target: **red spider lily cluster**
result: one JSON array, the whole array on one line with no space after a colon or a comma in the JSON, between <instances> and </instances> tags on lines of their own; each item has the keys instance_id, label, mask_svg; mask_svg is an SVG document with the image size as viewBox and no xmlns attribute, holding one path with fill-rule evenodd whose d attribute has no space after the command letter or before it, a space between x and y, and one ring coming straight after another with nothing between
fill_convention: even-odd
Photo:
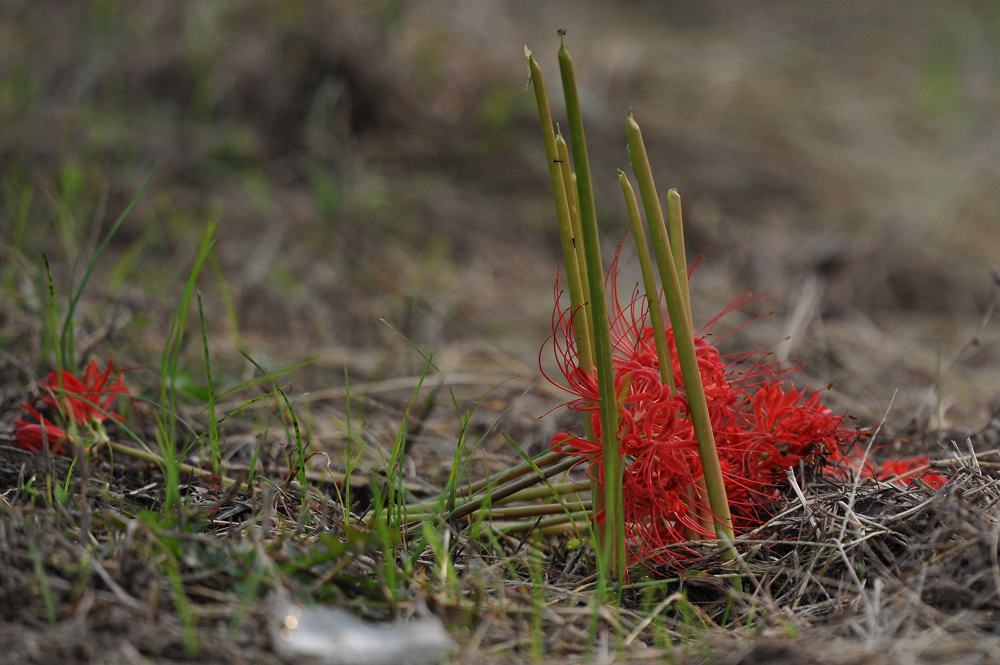
<instances>
[{"instance_id":1,"label":"red spider lily cluster","mask_svg":"<svg viewBox=\"0 0 1000 665\"><path fill-rule=\"evenodd\" d=\"M788 382L784 372L764 362L760 353L724 358L705 336L721 317L742 303L736 302L707 324L696 339L696 351L736 533L746 532L762 523L787 483L787 470L822 459L832 462L826 472L845 478L848 471L903 487L922 482L935 490L946 484L943 476L929 472L925 456L873 463L842 452L859 434L844 426L844 418L822 405L819 393L799 390ZM636 290L625 306L617 297L616 266L612 265L610 322L615 389L619 402L618 436L624 461L623 497L626 538L631 560L673 566L685 555L683 544L694 539L714 537L697 441L683 389L674 390L662 381L646 299ZM590 473L603 485L603 472L598 383L593 373L580 368L570 311L558 308L554 309L552 347L564 381L549 380L576 397L567 408L588 414L592 438L564 431L552 437L552 449L588 456ZM666 329L676 387L684 386L671 327Z\"/></svg>"},{"instance_id":2,"label":"red spider lily cluster","mask_svg":"<svg viewBox=\"0 0 1000 665\"><path fill-rule=\"evenodd\" d=\"M34 404L22 402L21 407L34 422L23 419L15 422L15 433L18 446L32 452L42 451L47 444L53 454L62 454L71 438L69 431L82 427L94 428L101 426L107 419L122 420L122 415L113 410L115 400L129 394L123 375L115 370L112 360L102 370L95 360L91 360L81 378L66 369L60 372L50 372L46 380L41 384L42 394ZM55 414L65 426L59 427L43 415L42 410Z\"/></svg>"},{"instance_id":3,"label":"red spider lily cluster","mask_svg":"<svg viewBox=\"0 0 1000 665\"><path fill-rule=\"evenodd\" d=\"M625 306L616 297L614 265L611 271L612 303L610 320L615 387L619 402L619 439L624 461L623 497L626 538L632 560L671 565L684 552L676 546L693 539L713 537L696 437L683 389L674 390L662 381L646 299L636 291ZM787 469L832 453L854 436L843 426L843 418L820 403L820 394L801 391L786 382L781 372L751 355L727 359L706 339L704 329L696 341L696 351L736 532L743 532L760 524L786 481ZM553 449L588 456L590 470L598 482L604 482L597 377L579 366L571 312L556 308L553 318L553 350L565 383L550 380L577 397L566 406L589 415L592 439L564 431L552 439ZM671 327L666 329L676 386L684 385Z\"/></svg>"}]
</instances>

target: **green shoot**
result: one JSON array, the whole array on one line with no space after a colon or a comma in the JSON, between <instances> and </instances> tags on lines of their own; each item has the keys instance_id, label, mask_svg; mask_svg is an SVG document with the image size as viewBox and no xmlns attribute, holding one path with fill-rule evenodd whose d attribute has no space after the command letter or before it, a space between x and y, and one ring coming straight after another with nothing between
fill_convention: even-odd
<instances>
[{"instance_id":1,"label":"green shoot","mask_svg":"<svg viewBox=\"0 0 1000 665\"><path fill-rule=\"evenodd\" d=\"M177 406L177 387L178 367L191 301L195 293L201 268L213 246L214 223L208 225L201 238L194 262L179 303L170 324L160 366L160 409L158 413L156 438L163 461L165 500L164 509L167 513L179 507L180 496L179 492L180 464L177 442L178 411Z\"/></svg>"},{"instance_id":2,"label":"green shoot","mask_svg":"<svg viewBox=\"0 0 1000 665\"><path fill-rule=\"evenodd\" d=\"M630 112L626 124L630 158L633 171L637 179L662 283L664 287L671 322L675 332L675 338L693 425L696 433L710 507L714 518L716 533L728 556L735 556L732 520L696 353L691 320L688 314L682 286L666 231L664 219L640 129Z\"/></svg>"},{"instance_id":3,"label":"green shoot","mask_svg":"<svg viewBox=\"0 0 1000 665\"><path fill-rule=\"evenodd\" d=\"M693 318L689 288L686 253L686 247L684 238L682 208L680 195L676 189L671 188L667 194L668 238L681 288L681 294L684 299L688 318L693 322Z\"/></svg>"},{"instance_id":4,"label":"green shoot","mask_svg":"<svg viewBox=\"0 0 1000 665\"><path fill-rule=\"evenodd\" d=\"M211 463L214 472L219 473L221 469L221 458L219 430L216 409L216 394L212 374L206 322L202 298L199 291L197 296L202 346L207 388L209 438Z\"/></svg>"}]
</instances>

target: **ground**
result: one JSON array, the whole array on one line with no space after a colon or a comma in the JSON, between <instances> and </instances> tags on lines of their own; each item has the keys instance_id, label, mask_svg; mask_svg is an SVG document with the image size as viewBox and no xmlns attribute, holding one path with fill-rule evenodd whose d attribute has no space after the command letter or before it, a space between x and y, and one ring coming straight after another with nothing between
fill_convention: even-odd
<instances>
[{"instance_id":1,"label":"ground","mask_svg":"<svg viewBox=\"0 0 1000 665\"><path fill-rule=\"evenodd\" d=\"M686 6L655 3L209 3L144 0L137 2L12 2L0 10L0 446L0 660L11 662L279 662L268 621L276 593L341 606L375 621L428 613L441 617L458 645L455 662L642 660L670 655L678 662L989 662L996 659L1000 577L997 561L998 375L997 276L1000 12L989 2L813 4L783 0L760 12L726 0ZM508 438L534 454L574 418L555 409L565 398L538 371L539 350L548 335L560 246L522 47L530 45L554 87L557 28L566 28L580 80L607 257L628 226L614 173L625 166L624 113L631 107L642 123L658 178L684 195L690 254L704 255L692 283L695 318L702 321L748 290L760 296L725 320L731 350L767 350L802 367L795 377L863 429L884 423L872 452L877 457L927 453L951 479L943 491L830 481L806 473L772 524L746 542L743 596L710 574L733 570L707 548L685 573L625 592L619 614L594 612L593 561L566 538L545 543L540 566L528 546L489 553L455 532L452 574L441 575L432 545L410 543L390 566L383 543L342 512L348 485L355 517L362 517L380 486L398 431L405 437L404 482L415 499L432 497L445 485L460 432L473 442L468 480L517 461ZM203 346L195 300L173 378L186 461L207 469L203 448L209 421L203 347L211 356L227 476L181 477L182 508L168 508L158 466L97 447L84 465L16 448L13 424L52 366L46 331L46 255L62 315L101 239L141 189L137 203L101 256L76 310L76 362L115 359L136 396L125 424L155 451L164 349L203 231L215 221L215 243L197 282L207 324ZM291 401L311 458L307 493L294 476L296 436L281 393ZM624 256L623 285L638 280L634 259ZM680 589L685 600L659 605Z\"/></svg>"}]
</instances>

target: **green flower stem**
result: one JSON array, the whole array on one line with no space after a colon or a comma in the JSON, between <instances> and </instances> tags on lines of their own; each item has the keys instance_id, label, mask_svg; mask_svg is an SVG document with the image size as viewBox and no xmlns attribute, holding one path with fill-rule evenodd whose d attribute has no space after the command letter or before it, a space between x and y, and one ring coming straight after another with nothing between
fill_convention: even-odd
<instances>
[{"instance_id":1,"label":"green flower stem","mask_svg":"<svg viewBox=\"0 0 1000 665\"><path fill-rule=\"evenodd\" d=\"M578 266L586 266L586 257L579 208L579 194L576 182L576 177L573 172L567 144L557 127L556 143L559 159L561 164L565 190L569 201L575 248ZM590 302L589 284L587 280L581 277L584 302ZM586 366L589 371L593 370L592 358L590 358L590 365ZM590 339L590 348L594 348L592 335ZM588 322L588 333L592 334Z\"/></svg>"},{"instance_id":2,"label":"green flower stem","mask_svg":"<svg viewBox=\"0 0 1000 665\"><path fill-rule=\"evenodd\" d=\"M685 302L685 307L689 321L693 321L688 276L685 242L684 238L682 208L680 195L676 189L670 188L667 193L667 203L668 233L669 241L681 288L681 294Z\"/></svg>"},{"instance_id":3,"label":"green flower stem","mask_svg":"<svg viewBox=\"0 0 1000 665\"><path fill-rule=\"evenodd\" d=\"M666 323L661 310L659 293L641 217L634 191L625 172L619 169L619 179L626 205L639 261L643 283L649 307L659 365L661 381L675 391L676 387L670 351L666 336Z\"/></svg>"},{"instance_id":4,"label":"green flower stem","mask_svg":"<svg viewBox=\"0 0 1000 665\"><path fill-rule=\"evenodd\" d=\"M671 188L667 194L667 233L680 288L680 295L684 303L684 309L692 331L694 330L692 304L690 295L682 212L680 196L676 189ZM702 503L699 507L694 491L690 494L693 501L690 505L695 509L705 530L711 532L715 530L712 512ZM708 491L704 476L697 480L700 496L707 497ZM691 539L697 539L696 535Z\"/></svg>"},{"instance_id":5,"label":"green flower stem","mask_svg":"<svg viewBox=\"0 0 1000 665\"><path fill-rule=\"evenodd\" d=\"M626 204L638 255L643 282L649 306L660 371L661 381L675 391L676 387L670 351L665 332L666 324L660 305L660 299L647 242L634 191L625 173L619 170L619 178ZM697 514L703 526L710 532L714 532L714 524L709 511L705 510L690 487L686 494L686 501L691 510ZM690 527L687 531L689 539L696 540L700 538L699 532ZM703 495L707 496L703 486L703 480L699 479ZM670 245L673 249L673 237ZM678 265L687 265L683 261Z\"/></svg>"},{"instance_id":6,"label":"green flower stem","mask_svg":"<svg viewBox=\"0 0 1000 665\"><path fill-rule=\"evenodd\" d=\"M537 62L529 50L525 46L525 54L527 58L544 140L553 195L555 202L562 249L570 297L576 341L581 364L585 367L592 366L593 353L587 318L581 309L587 301L584 295L582 279L576 253L572 219L555 137L554 126L543 76Z\"/></svg>"},{"instance_id":7,"label":"green flower stem","mask_svg":"<svg viewBox=\"0 0 1000 665\"><path fill-rule=\"evenodd\" d=\"M606 555L600 558L610 567L605 571L618 580L625 580L625 562L622 459L618 437L618 414L611 354L610 334L604 294L603 269L593 190L583 120L572 61L565 44L561 44L558 57L569 124L573 161L576 170L581 222L591 306L589 310L591 327L594 337L594 355L600 398L600 414L603 451L604 496L602 503L599 491L594 493L594 517L603 509L605 516L605 527L601 544Z\"/></svg>"},{"instance_id":8,"label":"green flower stem","mask_svg":"<svg viewBox=\"0 0 1000 665\"><path fill-rule=\"evenodd\" d=\"M693 332L693 317L689 285L681 203L681 198L676 189L671 188L667 194L667 232L680 287L680 294L684 301L684 308ZM714 529L712 515L710 510L705 510L703 503L701 509L697 511L700 515L700 520L704 528L711 533ZM708 496L707 488L704 477L698 479L698 485L701 496ZM696 503L691 503L693 507L697 508ZM695 498L692 492L692 499Z\"/></svg>"},{"instance_id":9,"label":"green flower stem","mask_svg":"<svg viewBox=\"0 0 1000 665\"><path fill-rule=\"evenodd\" d=\"M686 309L681 286L667 234L662 213L640 129L630 112L626 124L631 165L639 185L640 192L667 301L668 309L674 332L692 421L698 441L706 488L715 524L715 532L722 544L728 557L735 556L732 520L700 371L696 356L692 325Z\"/></svg>"}]
</instances>

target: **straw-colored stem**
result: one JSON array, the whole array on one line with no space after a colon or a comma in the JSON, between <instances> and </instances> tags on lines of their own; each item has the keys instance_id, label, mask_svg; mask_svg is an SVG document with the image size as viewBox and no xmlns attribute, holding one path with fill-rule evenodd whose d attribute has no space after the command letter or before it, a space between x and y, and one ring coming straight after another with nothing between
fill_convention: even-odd
<instances>
[{"instance_id":1,"label":"straw-colored stem","mask_svg":"<svg viewBox=\"0 0 1000 665\"><path fill-rule=\"evenodd\" d=\"M618 436L618 413L611 353L610 333L604 294L603 269L593 190L582 115L572 60L566 46L562 43L558 56L569 125L574 167L576 172L582 230L586 260L586 274L589 286L591 327L594 337L594 357L598 380L600 417L602 429L604 490L603 507L598 499L600 493L595 491L594 518L603 509L605 516L605 526L602 544L611 577L622 581L625 577L625 556L622 461Z\"/></svg>"},{"instance_id":2,"label":"straw-colored stem","mask_svg":"<svg viewBox=\"0 0 1000 665\"><path fill-rule=\"evenodd\" d=\"M619 179L626 205L637 252L644 288L648 302L660 372L661 382L669 386L672 391L676 390L672 361L666 334L666 323L660 305L660 298L646 237L635 194L627 176L623 171L619 171Z\"/></svg>"},{"instance_id":3,"label":"straw-colored stem","mask_svg":"<svg viewBox=\"0 0 1000 665\"><path fill-rule=\"evenodd\" d=\"M681 286L666 231L664 219L640 129L630 112L626 125L631 164L637 180L667 301L668 309L673 328L692 421L698 441L706 488L715 524L714 529L728 556L734 556L732 519L700 371L696 355L692 325L686 309Z\"/></svg>"},{"instance_id":4,"label":"straw-colored stem","mask_svg":"<svg viewBox=\"0 0 1000 665\"><path fill-rule=\"evenodd\" d=\"M538 528L542 528L569 523L590 524L590 513L586 511L556 515L549 517L532 520L513 522L493 522L493 529L506 533L522 531L528 531Z\"/></svg>"},{"instance_id":5,"label":"straw-colored stem","mask_svg":"<svg viewBox=\"0 0 1000 665\"><path fill-rule=\"evenodd\" d=\"M588 367L592 362L591 334L589 330L584 305L587 301L584 294L581 275L574 242L574 234L569 202L555 139L554 126L543 76L537 62L529 50L525 47L525 54L528 60L530 75L533 86L548 162L548 166L560 233L560 238L570 297L576 343L581 362L587 362Z\"/></svg>"},{"instance_id":6,"label":"straw-colored stem","mask_svg":"<svg viewBox=\"0 0 1000 665\"><path fill-rule=\"evenodd\" d=\"M538 527L537 533L543 536L554 536L570 534L586 534L591 529L591 522L583 522L577 521L575 522L560 524L543 527Z\"/></svg>"},{"instance_id":7,"label":"straw-colored stem","mask_svg":"<svg viewBox=\"0 0 1000 665\"><path fill-rule=\"evenodd\" d=\"M552 498L570 494L577 494L591 488L590 481L571 481L569 482L555 483L526 488L508 496L498 499L490 495L490 506L504 505L518 502ZM407 506L407 515L428 515L440 511L440 502L424 502L417 504L411 504ZM485 506L485 501L481 502Z\"/></svg>"},{"instance_id":8,"label":"straw-colored stem","mask_svg":"<svg viewBox=\"0 0 1000 665\"><path fill-rule=\"evenodd\" d=\"M507 519L517 519L590 510L592 506L591 501L577 501L560 504L544 504L536 505L484 508L468 515L464 519L469 521ZM407 523L415 523L428 518L432 513L420 512L422 513L409 513L407 517Z\"/></svg>"},{"instance_id":9,"label":"straw-colored stem","mask_svg":"<svg viewBox=\"0 0 1000 665\"><path fill-rule=\"evenodd\" d=\"M591 481L572 481L529 488L516 493L498 501L492 501L493 505L500 505L523 501L542 499L584 492L592 487Z\"/></svg>"},{"instance_id":10,"label":"straw-colored stem","mask_svg":"<svg viewBox=\"0 0 1000 665\"><path fill-rule=\"evenodd\" d=\"M139 460L157 465L162 469L166 464L165 460L155 453L114 442L109 442L108 446L115 452ZM218 480L224 488L235 484L236 480L210 470L179 462L178 468L181 473L194 477Z\"/></svg>"},{"instance_id":11,"label":"straw-colored stem","mask_svg":"<svg viewBox=\"0 0 1000 665\"><path fill-rule=\"evenodd\" d=\"M585 511L589 511L592 507L592 501L578 501L559 504L549 504L526 506L516 506L496 508L492 508L482 516L493 519L513 519L535 517L542 515L553 515Z\"/></svg>"}]
</instances>

